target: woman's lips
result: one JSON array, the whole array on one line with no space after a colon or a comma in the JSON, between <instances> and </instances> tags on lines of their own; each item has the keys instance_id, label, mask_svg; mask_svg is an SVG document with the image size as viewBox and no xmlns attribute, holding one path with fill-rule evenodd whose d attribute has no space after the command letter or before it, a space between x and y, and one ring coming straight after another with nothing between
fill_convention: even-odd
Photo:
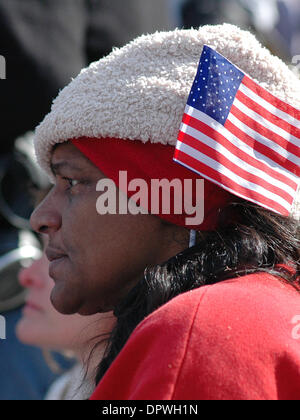
<instances>
[{"instance_id":1,"label":"woman's lips","mask_svg":"<svg viewBox=\"0 0 300 420\"><path fill-rule=\"evenodd\" d=\"M48 248L45 252L47 259L51 262L62 259L62 258L66 257L66 254L65 254L60 251L54 249Z\"/></svg>"},{"instance_id":2,"label":"woman's lips","mask_svg":"<svg viewBox=\"0 0 300 420\"><path fill-rule=\"evenodd\" d=\"M58 267L67 257L68 256L61 251L53 248L48 247L45 252L46 255L50 263L49 266L49 275L54 281L58 279Z\"/></svg>"}]
</instances>

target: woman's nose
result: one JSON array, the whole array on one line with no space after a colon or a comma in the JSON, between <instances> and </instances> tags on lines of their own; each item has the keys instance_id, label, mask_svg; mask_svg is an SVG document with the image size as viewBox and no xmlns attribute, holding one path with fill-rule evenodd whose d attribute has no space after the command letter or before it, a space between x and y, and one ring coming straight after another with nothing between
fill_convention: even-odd
<instances>
[{"instance_id":1,"label":"woman's nose","mask_svg":"<svg viewBox=\"0 0 300 420\"><path fill-rule=\"evenodd\" d=\"M50 234L60 229L61 225L61 217L58 211L58 208L50 205L50 203L43 201L34 211L31 216L30 221L31 226L34 231L40 234Z\"/></svg>"}]
</instances>

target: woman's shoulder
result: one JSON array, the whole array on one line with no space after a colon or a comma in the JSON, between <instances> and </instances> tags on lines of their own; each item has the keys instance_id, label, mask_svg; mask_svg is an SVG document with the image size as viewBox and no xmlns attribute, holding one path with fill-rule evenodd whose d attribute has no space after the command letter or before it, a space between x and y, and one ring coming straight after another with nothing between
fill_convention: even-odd
<instances>
[{"instance_id":1,"label":"woman's shoulder","mask_svg":"<svg viewBox=\"0 0 300 420\"><path fill-rule=\"evenodd\" d=\"M113 395L121 399L245 399L289 399L300 398L300 329L294 321L300 322L300 296L298 292L272 275L259 273L233 279L185 293L176 297L147 317L135 330L120 354L111 367L95 392L93 399L108 399ZM116 379L121 377L122 387Z\"/></svg>"},{"instance_id":2,"label":"woman's shoulder","mask_svg":"<svg viewBox=\"0 0 300 420\"><path fill-rule=\"evenodd\" d=\"M265 273L258 273L229 280L210 286L206 286L178 296L152 314L138 328L135 334L140 335L141 341L148 336L152 343L152 363L160 366L161 371L167 369L177 371L176 380L173 384L172 399L214 398L221 399L287 399L300 398L300 293L279 278ZM281 383L286 383L285 389Z\"/></svg>"},{"instance_id":3,"label":"woman's shoulder","mask_svg":"<svg viewBox=\"0 0 300 420\"><path fill-rule=\"evenodd\" d=\"M290 322L292 316L295 312L300 312L300 293L292 286L288 284L279 278L267 273L261 272L231 279L218 283L198 288L180 295L174 298L147 317L138 327L137 330L159 327L161 324L165 327L169 325L173 326L189 328L190 322L194 323L200 315L202 321L198 328L203 328L203 325L215 324L216 322L221 327L222 323L227 324L229 321L236 322L241 326L242 322L261 323L263 320L265 328L277 318Z\"/></svg>"}]
</instances>

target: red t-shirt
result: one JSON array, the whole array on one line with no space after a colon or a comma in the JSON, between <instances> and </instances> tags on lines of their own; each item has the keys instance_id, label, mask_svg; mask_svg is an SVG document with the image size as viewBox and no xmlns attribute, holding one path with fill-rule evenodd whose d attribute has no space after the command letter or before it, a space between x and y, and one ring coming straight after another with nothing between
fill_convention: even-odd
<instances>
[{"instance_id":1,"label":"red t-shirt","mask_svg":"<svg viewBox=\"0 0 300 420\"><path fill-rule=\"evenodd\" d=\"M139 324L124 347L103 378L92 396L92 400L254 400L300 400L300 294L291 286L268 274L259 273L225 281L211 286L206 286L178 296L154 312Z\"/></svg>"}]
</instances>

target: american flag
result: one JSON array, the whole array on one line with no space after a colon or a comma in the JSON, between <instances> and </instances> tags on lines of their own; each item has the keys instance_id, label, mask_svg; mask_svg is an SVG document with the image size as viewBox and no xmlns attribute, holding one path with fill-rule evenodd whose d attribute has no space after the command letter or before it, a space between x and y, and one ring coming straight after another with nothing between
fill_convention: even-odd
<instances>
[{"instance_id":1,"label":"american flag","mask_svg":"<svg viewBox=\"0 0 300 420\"><path fill-rule=\"evenodd\" d=\"M196 76L188 99L179 133L174 156L174 160L234 194L285 216L289 215L298 187L300 171L300 111L278 99L263 88L224 57L208 46L204 46Z\"/></svg>"}]
</instances>

